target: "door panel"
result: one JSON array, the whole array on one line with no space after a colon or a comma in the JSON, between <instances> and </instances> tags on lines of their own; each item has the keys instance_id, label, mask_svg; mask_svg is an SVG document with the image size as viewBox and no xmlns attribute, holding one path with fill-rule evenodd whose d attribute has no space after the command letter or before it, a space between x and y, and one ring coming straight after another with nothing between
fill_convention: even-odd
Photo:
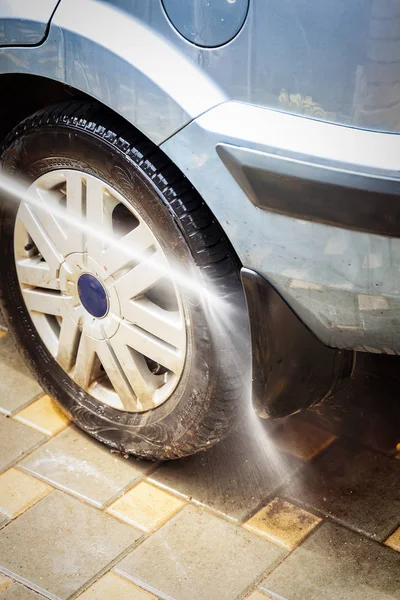
<instances>
[{"instance_id":1,"label":"door panel","mask_svg":"<svg viewBox=\"0 0 400 600\"><path fill-rule=\"evenodd\" d=\"M34 45L39 43L45 38L48 23L59 1L60 0L0 0L0 46L7 46Z\"/></svg>"}]
</instances>

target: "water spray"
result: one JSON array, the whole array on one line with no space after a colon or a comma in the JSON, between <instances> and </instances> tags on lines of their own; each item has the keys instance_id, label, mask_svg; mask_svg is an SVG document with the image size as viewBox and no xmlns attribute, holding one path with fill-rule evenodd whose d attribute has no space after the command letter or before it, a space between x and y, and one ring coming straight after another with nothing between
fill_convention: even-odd
<instances>
[{"instance_id":1,"label":"water spray","mask_svg":"<svg viewBox=\"0 0 400 600\"><path fill-rule=\"evenodd\" d=\"M208 288L206 280L199 281L192 277L187 275L176 267L166 266L158 262L151 257L145 254L132 244L109 234L105 228L95 227L86 219L82 219L69 214L55 203L48 203L35 197L33 193L16 180L7 175L1 174L0 181L0 191L15 202L22 202L40 212L44 211L68 225L85 234L104 243L110 249L117 249L129 259L140 261L163 276L214 305L221 304L225 302Z\"/></svg>"}]
</instances>

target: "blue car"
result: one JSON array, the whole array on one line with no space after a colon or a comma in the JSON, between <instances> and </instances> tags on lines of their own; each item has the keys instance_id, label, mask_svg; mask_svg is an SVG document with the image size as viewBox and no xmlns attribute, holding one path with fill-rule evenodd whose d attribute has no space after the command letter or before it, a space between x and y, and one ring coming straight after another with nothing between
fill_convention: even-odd
<instances>
[{"instance_id":1,"label":"blue car","mask_svg":"<svg viewBox=\"0 0 400 600\"><path fill-rule=\"evenodd\" d=\"M5 320L21 352L42 385L81 428L117 450L152 459L174 459L208 448L244 419L252 403L259 417L283 418L332 396L353 370L356 352L400 354L400 59L400 0L391 0L93 0L0 0L1 276L1 296Z\"/></svg>"}]
</instances>

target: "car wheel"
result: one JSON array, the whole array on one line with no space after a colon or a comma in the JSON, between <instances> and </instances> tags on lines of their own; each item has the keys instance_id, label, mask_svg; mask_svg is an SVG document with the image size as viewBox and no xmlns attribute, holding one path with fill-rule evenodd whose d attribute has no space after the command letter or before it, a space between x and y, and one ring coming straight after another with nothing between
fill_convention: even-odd
<instances>
[{"instance_id":1,"label":"car wheel","mask_svg":"<svg viewBox=\"0 0 400 600\"><path fill-rule=\"evenodd\" d=\"M42 385L81 428L119 451L153 459L175 459L202 450L219 440L232 427L244 403L243 386L247 338L246 327L242 326L244 311L237 259L222 231L205 204L182 174L157 147L119 118L94 102L75 102L51 106L24 120L6 139L1 154L2 171L19 178L28 188L32 200L3 204L1 220L1 297L6 320L17 344ZM235 328L230 327L226 308L236 311ZM222 305L223 320L217 317Z\"/></svg>"}]
</instances>

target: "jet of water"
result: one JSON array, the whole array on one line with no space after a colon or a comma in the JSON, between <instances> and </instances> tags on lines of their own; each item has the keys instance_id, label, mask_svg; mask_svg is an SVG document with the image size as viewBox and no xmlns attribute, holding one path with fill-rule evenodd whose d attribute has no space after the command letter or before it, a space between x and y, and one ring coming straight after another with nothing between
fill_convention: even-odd
<instances>
[{"instance_id":1,"label":"jet of water","mask_svg":"<svg viewBox=\"0 0 400 600\"><path fill-rule=\"evenodd\" d=\"M46 212L60 221L93 238L99 240L110 249L116 249L130 259L139 261L172 281L176 284L190 291L200 298L205 299L215 305L223 303L223 299L215 294L210 288L210 284L202 278L187 275L178 266L164 265L144 253L132 243L111 235L105 227L94 226L87 219L67 213L57 202L46 202L26 188L23 184L4 174L0 175L0 192L8 199L18 203L23 202L34 208L38 214Z\"/></svg>"}]
</instances>

